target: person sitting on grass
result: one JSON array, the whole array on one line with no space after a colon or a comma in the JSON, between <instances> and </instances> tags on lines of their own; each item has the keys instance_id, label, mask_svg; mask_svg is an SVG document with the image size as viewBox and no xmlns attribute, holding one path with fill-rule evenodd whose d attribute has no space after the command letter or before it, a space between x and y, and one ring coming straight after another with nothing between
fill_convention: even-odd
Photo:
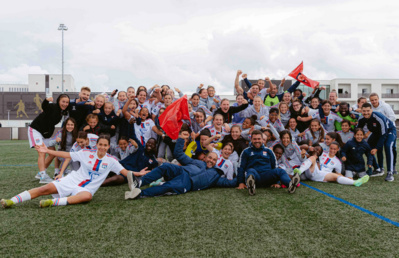
<instances>
[{"instance_id":1,"label":"person sitting on grass","mask_svg":"<svg viewBox=\"0 0 399 258\"><path fill-rule=\"evenodd\" d=\"M369 144L364 140L364 132L362 128L355 128L355 137L347 142L343 147L341 153L342 157L342 161L345 162L345 169L346 167L345 175L350 178L353 178L356 173L360 178L366 175L365 165L363 155L366 155L367 159L367 174L371 177L373 172L372 168L373 160L373 156L371 153L371 148Z\"/></svg>"},{"instance_id":2,"label":"person sitting on grass","mask_svg":"<svg viewBox=\"0 0 399 258\"><path fill-rule=\"evenodd\" d=\"M136 151L130 154L120 161L121 165L128 170L139 171L143 169L148 169L149 171L158 166L158 162L156 156L156 141L154 138L150 138L145 145L146 146L141 145L140 141L135 141L138 145ZM119 185L127 183L126 177L122 174L115 173L115 174L111 173L111 176L106 179L102 184L103 187L108 186L112 186Z\"/></svg>"},{"instance_id":3,"label":"person sitting on grass","mask_svg":"<svg viewBox=\"0 0 399 258\"><path fill-rule=\"evenodd\" d=\"M237 176L239 185L237 189L241 189L248 188L249 195L255 195L255 190L256 184L264 186L270 186L275 184L279 181L287 187L289 193L294 193L298 184L300 181L299 175L295 174L292 179L289 176L283 169L278 168L276 158L272 150L264 146L262 136L262 132L258 130L254 130L251 135L251 145L241 153L240 164L238 170L238 176Z\"/></svg>"},{"instance_id":4,"label":"person sitting on grass","mask_svg":"<svg viewBox=\"0 0 399 258\"><path fill-rule=\"evenodd\" d=\"M53 194L54 199L40 200L40 208L55 206L61 206L89 202L111 170L118 174L121 173L126 176L128 171L122 167L116 159L107 153L110 146L110 140L108 135L100 135L97 141L97 150L84 150L77 152L67 152L50 150L44 145L39 145L34 148L40 153L45 153L63 158L70 158L74 161L79 161L81 164L79 170L73 172L67 176L52 182L44 186L25 191L17 195L10 199L1 199L2 208L7 208L11 207L15 204L30 200L40 196ZM136 176L142 176L150 171L144 169L139 172L131 172Z\"/></svg>"},{"instance_id":5,"label":"person sitting on grass","mask_svg":"<svg viewBox=\"0 0 399 258\"><path fill-rule=\"evenodd\" d=\"M209 152L206 156L204 161L196 160L189 157L184 153L183 147L186 139L190 136L189 132L185 131L180 133L179 138L176 143L174 151L174 156L181 166L169 163L165 163L150 172L141 178L141 180L137 180L135 173L128 173L127 177L130 191L125 192L125 199L134 199L142 197L151 197L160 196L168 194L183 194L189 191L197 191L209 188L213 186L226 187L235 187L237 183L236 179L230 180L221 176L225 173L215 166L218 158L217 154L213 152ZM138 188L149 184L161 178L162 176L166 182L161 185L155 186L142 190Z\"/></svg>"},{"instance_id":6,"label":"person sitting on grass","mask_svg":"<svg viewBox=\"0 0 399 258\"><path fill-rule=\"evenodd\" d=\"M341 174L341 170L342 166L341 161L335 156L339 150L339 144L336 142L332 142L330 145L329 153L324 152L319 158L320 164L320 168L318 167L317 162L317 152L315 151L309 153L311 156L301 164L300 168L293 169L295 174L300 174L305 173L307 178L313 181L320 182L336 182L345 185L349 185L360 186L365 183L369 181L369 177L370 176L366 175L356 181L350 178L345 177ZM335 169L336 173L331 172Z\"/></svg>"}]
</instances>

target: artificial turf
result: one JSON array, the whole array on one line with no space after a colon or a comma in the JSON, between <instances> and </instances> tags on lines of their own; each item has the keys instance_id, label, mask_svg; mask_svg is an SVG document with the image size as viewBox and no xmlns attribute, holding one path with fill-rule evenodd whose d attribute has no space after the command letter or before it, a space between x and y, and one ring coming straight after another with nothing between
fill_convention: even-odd
<instances>
[{"instance_id":1,"label":"artificial turf","mask_svg":"<svg viewBox=\"0 0 399 258\"><path fill-rule=\"evenodd\" d=\"M330 257L355 256L398 256L397 240L399 236L399 228L373 216L324 195L302 185L293 195L288 194L286 189L258 188L255 196L248 196L247 190L225 189L217 188L175 196L152 198L128 201L124 201L124 192L128 189L127 185L114 187L100 188L90 203L86 204L42 209L38 207L39 201L48 197L43 197L17 205L13 208L0 210L0 257L16 257L58 256L77 257L88 256L107 257L111 256L172 257L203 256L236 257L250 256L254 257L277 256L287 257L298 256L326 256ZM331 183L304 182L307 184L390 219L399 223L399 208L398 195L399 177L393 182L385 182L383 177L377 177L360 187L345 186ZM0 198L9 198L25 190L40 186L34 177L37 172L36 161L37 157L36 150L29 150L27 141L0 141Z\"/></svg>"}]
</instances>

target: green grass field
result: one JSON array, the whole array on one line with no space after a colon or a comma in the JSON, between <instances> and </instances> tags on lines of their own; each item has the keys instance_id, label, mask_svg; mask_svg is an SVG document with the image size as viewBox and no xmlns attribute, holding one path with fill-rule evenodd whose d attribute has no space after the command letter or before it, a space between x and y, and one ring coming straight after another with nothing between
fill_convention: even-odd
<instances>
[{"instance_id":1,"label":"green grass field","mask_svg":"<svg viewBox=\"0 0 399 258\"><path fill-rule=\"evenodd\" d=\"M167 257L192 256L242 257L246 256L261 257L326 256L330 257L357 256L372 256L376 257L399 256L398 246L399 228L373 216L303 186L299 187L294 195L289 195L285 189L257 189L257 195L250 197L246 190L226 189L213 189L176 196L143 199L130 201L124 201L124 193L128 188L126 184L118 187L100 188L90 203L86 204L42 209L38 207L39 201L49 197L43 197L17 205L13 209L0 209L0 257L31 256L66 256L71 257L94 256L100 257L119 256ZM312 186L399 223L399 207L398 196L399 178L390 183L384 181L384 177L375 177L362 187L345 186L332 183L305 182ZM37 172L36 160L37 156L36 151L28 149L28 141L0 141L0 198L9 198L25 190L40 186L34 177Z\"/></svg>"}]
</instances>

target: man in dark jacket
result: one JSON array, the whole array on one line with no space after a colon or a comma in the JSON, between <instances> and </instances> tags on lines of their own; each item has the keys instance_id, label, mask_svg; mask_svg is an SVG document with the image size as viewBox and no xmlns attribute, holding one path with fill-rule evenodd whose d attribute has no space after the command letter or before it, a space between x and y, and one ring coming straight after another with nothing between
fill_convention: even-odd
<instances>
[{"instance_id":1,"label":"man in dark jacket","mask_svg":"<svg viewBox=\"0 0 399 258\"><path fill-rule=\"evenodd\" d=\"M216 153L212 152L206 156L205 161L195 160L188 157L184 152L183 148L185 139L189 137L189 132L182 132L175 145L174 156L181 165L181 166L168 163L163 164L142 177L141 181L138 181L130 171L128 174L128 178L130 191L125 193L125 199L134 199L138 197L150 197L161 196L167 194L182 194L191 191L196 191L206 189L213 186L228 187L235 187L237 182L236 179L230 180L220 176L223 175L223 171L215 167L218 158ZM146 185L162 177L165 179L165 183L161 185L152 187L142 190L136 188L136 184L139 187Z\"/></svg>"},{"instance_id":2,"label":"man in dark jacket","mask_svg":"<svg viewBox=\"0 0 399 258\"><path fill-rule=\"evenodd\" d=\"M239 185L237 189L241 189L248 188L249 194L254 196L255 192L255 188L256 184L263 186L270 186L277 183L279 181L283 184L288 187L288 193L294 193L300 180L299 174L295 174L291 180L289 176L283 169L277 168L277 161L273 151L263 145L262 140L262 132L258 130L254 130L251 135L251 145L241 153L238 171L238 175L237 177Z\"/></svg>"}]
</instances>

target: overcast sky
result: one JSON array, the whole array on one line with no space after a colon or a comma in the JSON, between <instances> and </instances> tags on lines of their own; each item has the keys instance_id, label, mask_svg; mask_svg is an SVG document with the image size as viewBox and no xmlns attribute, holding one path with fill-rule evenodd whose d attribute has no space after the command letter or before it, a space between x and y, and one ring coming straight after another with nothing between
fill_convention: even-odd
<instances>
[{"instance_id":1,"label":"overcast sky","mask_svg":"<svg viewBox=\"0 0 399 258\"><path fill-rule=\"evenodd\" d=\"M232 93L234 80L237 69L241 69L253 79L268 77L279 79L284 77L303 60L305 75L312 79L319 80L339 78L399 78L399 1L316 1L312 0L294 1L217 1L106 1L80 1L10 1L0 9L0 83L27 83L29 73L61 73L61 32L57 30L60 23L64 23L70 29L65 32L65 73L74 76L76 87L89 86L95 91L103 91L116 88L123 90L130 86L166 84L191 93L198 84L215 85L218 93Z\"/></svg>"}]
</instances>

